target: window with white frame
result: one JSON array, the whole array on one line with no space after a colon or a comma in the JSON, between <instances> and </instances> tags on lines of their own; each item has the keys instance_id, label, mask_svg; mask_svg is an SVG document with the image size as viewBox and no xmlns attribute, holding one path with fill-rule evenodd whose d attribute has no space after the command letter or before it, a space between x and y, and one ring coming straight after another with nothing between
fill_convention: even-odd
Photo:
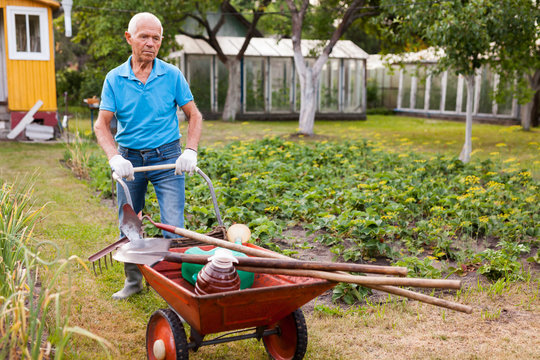
<instances>
[{"instance_id":1,"label":"window with white frame","mask_svg":"<svg viewBox=\"0 0 540 360\"><path fill-rule=\"evenodd\" d=\"M13 60L50 60L49 45L49 35L47 9L45 8L28 7L8 6L6 9L7 21L8 43L9 58Z\"/></svg>"}]
</instances>

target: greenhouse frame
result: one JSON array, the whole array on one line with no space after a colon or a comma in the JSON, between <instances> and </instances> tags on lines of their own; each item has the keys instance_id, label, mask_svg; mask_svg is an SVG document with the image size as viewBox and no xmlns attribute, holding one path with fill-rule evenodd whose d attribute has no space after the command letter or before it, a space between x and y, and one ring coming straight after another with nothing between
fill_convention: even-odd
<instances>
[{"instance_id":1,"label":"greenhouse frame","mask_svg":"<svg viewBox=\"0 0 540 360\"><path fill-rule=\"evenodd\" d=\"M240 63L241 68L240 95L241 109L237 115L237 119L297 119L300 111L300 86L294 63L292 41L288 39L260 38L252 38L248 47ZM368 54L350 41L344 40L337 42L329 58L322 71L318 88L318 106L316 119L366 119L366 65ZM197 105L207 119L220 118L226 98L228 82L228 69L218 58L215 51L204 40L194 39L184 35L176 35L176 41L183 47L181 51L173 52L169 57L184 73L194 95ZM243 37L223 37L217 39L226 56L236 56L244 41ZM322 41L314 40L302 40L302 52L308 63L313 63L314 59L309 56L313 50L321 48Z\"/></svg>"},{"instance_id":2,"label":"greenhouse frame","mask_svg":"<svg viewBox=\"0 0 540 360\"><path fill-rule=\"evenodd\" d=\"M427 50L417 53L409 54L399 63L387 59L383 61L380 55L370 55L368 62L368 87L375 87L378 97L375 101L378 106L390 108L401 113L427 117L444 118L464 118L466 114L467 91L464 77L449 70L439 73L435 71L438 55L432 50ZM480 122L490 122L512 124L519 124L519 115L520 107L516 99L509 96L501 103L497 103L493 96L500 78L487 67L483 67L476 73L473 108L473 120ZM386 65L389 61L390 67Z\"/></svg>"}]
</instances>

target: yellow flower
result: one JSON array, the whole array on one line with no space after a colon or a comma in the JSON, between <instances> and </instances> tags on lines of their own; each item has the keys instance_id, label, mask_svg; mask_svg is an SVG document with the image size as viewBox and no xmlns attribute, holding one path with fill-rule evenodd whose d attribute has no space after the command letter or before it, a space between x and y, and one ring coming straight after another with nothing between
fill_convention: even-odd
<instances>
[{"instance_id":1,"label":"yellow flower","mask_svg":"<svg viewBox=\"0 0 540 360\"><path fill-rule=\"evenodd\" d=\"M505 147L508 146L504 143L498 143L494 146L499 147Z\"/></svg>"},{"instance_id":2,"label":"yellow flower","mask_svg":"<svg viewBox=\"0 0 540 360\"><path fill-rule=\"evenodd\" d=\"M405 158L409 156L408 154L399 154L398 157L401 158Z\"/></svg>"},{"instance_id":3,"label":"yellow flower","mask_svg":"<svg viewBox=\"0 0 540 360\"><path fill-rule=\"evenodd\" d=\"M242 122L241 125L247 125L250 123L246 121L244 122Z\"/></svg>"},{"instance_id":4,"label":"yellow flower","mask_svg":"<svg viewBox=\"0 0 540 360\"><path fill-rule=\"evenodd\" d=\"M516 158L510 158L505 160L504 159L503 163L508 163L513 162L517 160Z\"/></svg>"},{"instance_id":5,"label":"yellow flower","mask_svg":"<svg viewBox=\"0 0 540 360\"><path fill-rule=\"evenodd\" d=\"M479 222L483 223L487 223L489 220L490 219L486 216L482 216L478 218Z\"/></svg>"},{"instance_id":6,"label":"yellow flower","mask_svg":"<svg viewBox=\"0 0 540 360\"><path fill-rule=\"evenodd\" d=\"M238 180L238 178L236 177L234 177L229 180L232 182L234 182Z\"/></svg>"}]
</instances>

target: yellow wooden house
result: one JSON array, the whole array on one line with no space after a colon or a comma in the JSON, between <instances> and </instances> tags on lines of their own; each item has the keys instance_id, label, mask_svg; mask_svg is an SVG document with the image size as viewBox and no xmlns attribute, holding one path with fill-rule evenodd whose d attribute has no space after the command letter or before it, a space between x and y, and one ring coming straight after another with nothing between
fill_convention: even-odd
<instances>
[{"instance_id":1,"label":"yellow wooden house","mask_svg":"<svg viewBox=\"0 0 540 360\"><path fill-rule=\"evenodd\" d=\"M55 127L58 121L57 114L56 86L55 79L53 25L52 20L52 12L60 7L60 3L53 0L0 0L0 138L5 137L21 120L32 108L38 108L33 117L35 123Z\"/></svg>"}]
</instances>

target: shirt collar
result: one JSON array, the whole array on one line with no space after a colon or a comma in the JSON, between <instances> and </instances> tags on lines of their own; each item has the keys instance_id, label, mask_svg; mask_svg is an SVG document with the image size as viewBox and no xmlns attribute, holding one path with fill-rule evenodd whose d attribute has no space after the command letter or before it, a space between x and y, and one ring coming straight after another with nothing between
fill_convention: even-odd
<instances>
[{"instance_id":1,"label":"shirt collar","mask_svg":"<svg viewBox=\"0 0 540 360\"><path fill-rule=\"evenodd\" d=\"M151 74L150 75L147 82L151 81L153 79L166 73L166 69L162 61L156 58L155 57L154 61ZM120 76L126 77L130 80L139 80L135 76L131 67L131 62L132 56L130 56L126 62L121 65L119 73Z\"/></svg>"}]
</instances>

